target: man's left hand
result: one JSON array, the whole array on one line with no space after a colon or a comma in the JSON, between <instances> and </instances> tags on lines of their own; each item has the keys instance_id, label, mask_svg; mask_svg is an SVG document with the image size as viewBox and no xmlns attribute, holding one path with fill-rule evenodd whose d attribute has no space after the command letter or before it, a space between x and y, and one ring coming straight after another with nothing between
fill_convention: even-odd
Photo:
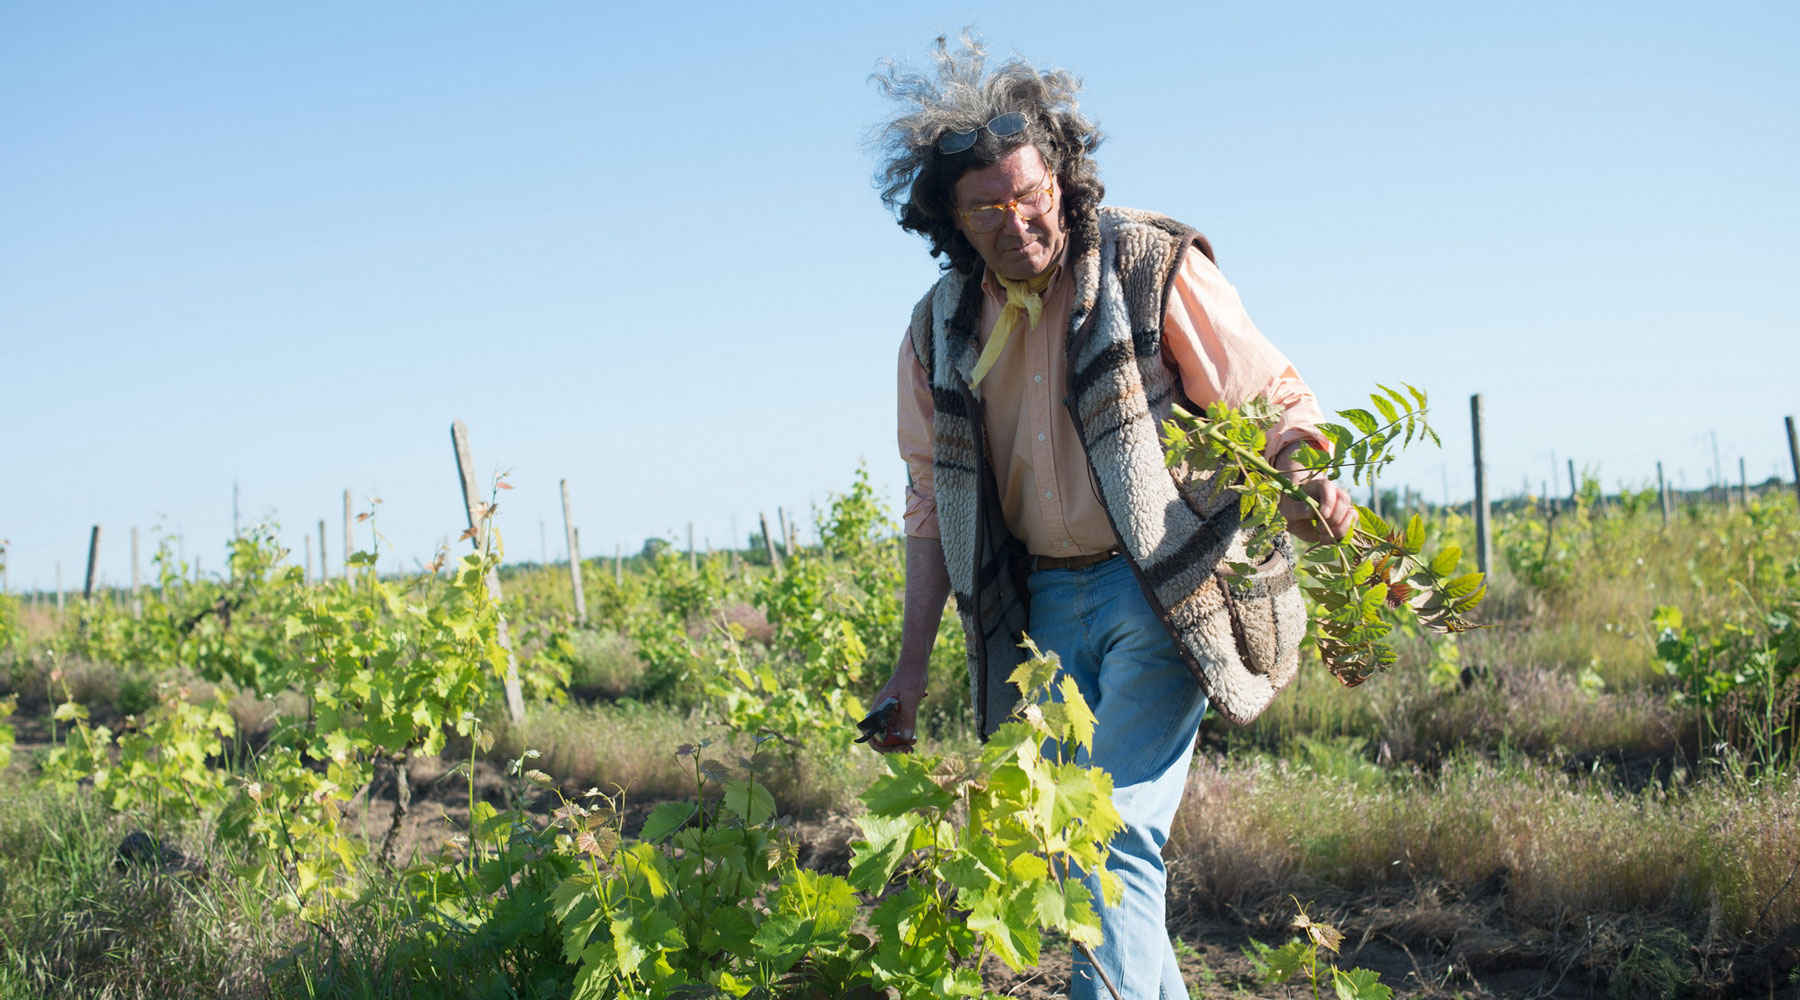
<instances>
[{"instance_id":1,"label":"man's left hand","mask_svg":"<svg viewBox=\"0 0 1800 1000\"><path fill-rule=\"evenodd\" d=\"M1279 455L1275 463L1278 469L1288 476L1311 498L1317 509L1298 499L1285 497L1279 502L1279 510L1287 519L1290 533L1305 541L1319 543L1340 541L1349 535L1358 518L1357 508L1346 491L1317 471L1302 467L1296 458L1297 446L1289 446Z\"/></svg>"}]
</instances>

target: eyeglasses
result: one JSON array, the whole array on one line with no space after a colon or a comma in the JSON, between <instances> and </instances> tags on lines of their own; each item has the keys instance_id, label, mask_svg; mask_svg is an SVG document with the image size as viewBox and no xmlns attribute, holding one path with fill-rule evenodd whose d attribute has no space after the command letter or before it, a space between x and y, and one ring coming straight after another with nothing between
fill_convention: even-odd
<instances>
[{"instance_id":1,"label":"eyeglasses","mask_svg":"<svg viewBox=\"0 0 1800 1000\"><path fill-rule=\"evenodd\" d=\"M939 152L946 155L953 155L969 150L975 143L982 128L999 139L1019 134L1025 130L1027 122L1026 116L1020 112L1011 112L994 117L980 128L967 131L950 131L943 134L938 141L937 146Z\"/></svg>"},{"instance_id":2,"label":"eyeglasses","mask_svg":"<svg viewBox=\"0 0 1800 1000\"><path fill-rule=\"evenodd\" d=\"M1043 187L1005 202L978 206L959 212L969 231L988 234L1001 228L1009 211L1016 212L1020 219L1026 221L1036 219L1049 211L1053 204L1054 175L1047 177Z\"/></svg>"}]
</instances>

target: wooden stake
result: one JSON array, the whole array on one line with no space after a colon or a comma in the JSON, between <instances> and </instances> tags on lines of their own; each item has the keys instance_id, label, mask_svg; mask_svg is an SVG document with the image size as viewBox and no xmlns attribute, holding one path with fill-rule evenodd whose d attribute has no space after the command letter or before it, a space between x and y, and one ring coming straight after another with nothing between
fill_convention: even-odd
<instances>
[{"instance_id":1,"label":"wooden stake","mask_svg":"<svg viewBox=\"0 0 1800 1000\"><path fill-rule=\"evenodd\" d=\"M303 571L303 586L311 586L312 564L312 540L310 534L303 535L304 549L304 556L302 565Z\"/></svg>"},{"instance_id":2,"label":"wooden stake","mask_svg":"<svg viewBox=\"0 0 1800 1000\"><path fill-rule=\"evenodd\" d=\"M1490 559L1489 528L1489 510L1485 479L1485 465L1483 455L1483 414L1480 394L1473 394L1470 401L1473 438L1473 455L1475 494L1473 503L1476 534L1478 568L1484 574L1489 573Z\"/></svg>"},{"instance_id":3,"label":"wooden stake","mask_svg":"<svg viewBox=\"0 0 1800 1000\"><path fill-rule=\"evenodd\" d=\"M776 550L765 514L759 512L759 519L768 559L772 568L778 569L781 563Z\"/></svg>"},{"instance_id":4,"label":"wooden stake","mask_svg":"<svg viewBox=\"0 0 1800 1000\"><path fill-rule=\"evenodd\" d=\"M327 563L327 556L325 520L320 518L317 525L319 544L319 580L321 584L328 582L329 578Z\"/></svg>"},{"instance_id":5,"label":"wooden stake","mask_svg":"<svg viewBox=\"0 0 1800 1000\"><path fill-rule=\"evenodd\" d=\"M91 599L95 581L97 561L97 553L101 529L97 524L92 526L90 537L90 546L87 559L84 589L84 601Z\"/></svg>"},{"instance_id":6,"label":"wooden stake","mask_svg":"<svg viewBox=\"0 0 1800 1000\"><path fill-rule=\"evenodd\" d=\"M344 579L348 582L352 577L351 557L353 553L353 520L351 494L349 489L344 489L343 494L343 553Z\"/></svg>"},{"instance_id":7,"label":"wooden stake","mask_svg":"<svg viewBox=\"0 0 1800 1000\"><path fill-rule=\"evenodd\" d=\"M1666 529L1670 516L1670 496L1668 486L1664 474L1663 463L1659 460L1656 464L1659 496L1662 524Z\"/></svg>"},{"instance_id":8,"label":"wooden stake","mask_svg":"<svg viewBox=\"0 0 1800 1000\"><path fill-rule=\"evenodd\" d=\"M784 508L778 506L778 522L783 538L783 551L784 555L791 557L793 553L791 541L792 537L788 522L785 516Z\"/></svg>"},{"instance_id":9,"label":"wooden stake","mask_svg":"<svg viewBox=\"0 0 1800 1000\"><path fill-rule=\"evenodd\" d=\"M578 534L572 521L570 493L566 478L560 481L563 514L565 525L566 542L569 552L569 570L578 624L586 625L587 617L580 564Z\"/></svg>"},{"instance_id":10,"label":"wooden stake","mask_svg":"<svg viewBox=\"0 0 1800 1000\"><path fill-rule=\"evenodd\" d=\"M483 552L491 518L478 516L477 507L481 502L475 483L466 427L461 420L454 420L451 428L456 464L473 546L477 552ZM504 685L509 714L513 722L522 723L524 716L522 693L508 628L504 615L497 617L499 645L508 653ZM502 603L502 593L497 573L491 568L485 577L486 589L497 607Z\"/></svg>"},{"instance_id":11,"label":"wooden stake","mask_svg":"<svg viewBox=\"0 0 1800 1000\"><path fill-rule=\"evenodd\" d=\"M697 569L697 558L694 539L694 526L692 521L687 522L687 545L688 559L691 570Z\"/></svg>"},{"instance_id":12,"label":"wooden stake","mask_svg":"<svg viewBox=\"0 0 1800 1000\"><path fill-rule=\"evenodd\" d=\"M1791 465L1794 474L1796 497L1800 501L1800 441L1797 441L1795 419L1791 414L1785 417L1785 427Z\"/></svg>"},{"instance_id":13,"label":"wooden stake","mask_svg":"<svg viewBox=\"0 0 1800 1000\"><path fill-rule=\"evenodd\" d=\"M1567 459L1567 467L1570 486L1570 509L1576 508L1579 490L1574 466L1572 458Z\"/></svg>"},{"instance_id":14,"label":"wooden stake","mask_svg":"<svg viewBox=\"0 0 1800 1000\"><path fill-rule=\"evenodd\" d=\"M139 528L134 525L131 530L131 587L133 616L141 618L142 613L139 537Z\"/></svg>"}]
</instances>

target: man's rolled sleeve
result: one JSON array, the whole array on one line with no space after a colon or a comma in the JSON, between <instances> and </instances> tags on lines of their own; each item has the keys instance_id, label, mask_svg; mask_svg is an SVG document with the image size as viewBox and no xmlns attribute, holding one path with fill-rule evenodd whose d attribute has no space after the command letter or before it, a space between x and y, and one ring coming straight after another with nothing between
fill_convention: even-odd
<instances>
[{"instance_id":1,"label":"man's rolled sleeve","mask_svg":"<svg viewBox=\"0 0 1800 1000\"><path fill-rule=\"evenodd\" d=\"M935 497L931 430L934 410L928 377L913 350L909 337L902 337L898 362L898 442L900 454L907 466L909 474L903 523L907 536L927 538L940 538Z\"/></svg>"},{"instance_id":2,"label":"man's rolled sleeve","mask_svg":"<svg viewBox=\"0 0 1800 1000\"><path fill-rule=\"evenodd\" d=\"M1266 455L1271 459L1292 442L1304 440L1328 452L1331 445L1318 429L1325 419L1315 396L1285 356L1260 333L1248 316L1236 292L1211 260L1192 248L1184 254L1165 314L1163 328L1164 353L1179 374L1186 396L1199 407L1221 401L1236 407L1260 395L1283 410L1283 415L1269 434Z\"/></svg>"}]
</instances>

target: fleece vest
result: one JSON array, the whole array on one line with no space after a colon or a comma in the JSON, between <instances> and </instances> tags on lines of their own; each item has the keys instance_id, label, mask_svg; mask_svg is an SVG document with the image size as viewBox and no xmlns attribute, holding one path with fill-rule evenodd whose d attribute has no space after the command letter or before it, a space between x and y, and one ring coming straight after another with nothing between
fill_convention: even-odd
<instances>
[{"instance_id":1,"label":"fleece vest","mask_svg":"<svg viewBox=\"0 0 1800 1000\"><path fill-rule=\"evenodd\" d=\"M1307 615L1293 577L1294 550L1283 535L1273 550L1251 561L1244 551L1235 492L1214 488L1214 469L1168 468L1160 432L1176 403L1187 404L1177 375L1162 360L1161 325L1181 257L1190 247L1212 258L1211 246L1198 232L1162 215L1107 207L1070 224L1068 258L1074 290L1066 340L1068 383L1064 399L1119 545L1148 600L1214 707L1233 723L1249 723L1295 674ZM1006 679L1025 655L1019 645L1027 628L1030 556L1005 523L983 419L982 398L969 382L980 348L977 328L983 300L978 278L947 271L914 309L908 337L932 385L935 499L944 557L967 645L971 701L984 739L1012 713L1018 698ZM1223 569L1229 561L1254 563L1248 580Z\"/></svg>"}]
</instances>

